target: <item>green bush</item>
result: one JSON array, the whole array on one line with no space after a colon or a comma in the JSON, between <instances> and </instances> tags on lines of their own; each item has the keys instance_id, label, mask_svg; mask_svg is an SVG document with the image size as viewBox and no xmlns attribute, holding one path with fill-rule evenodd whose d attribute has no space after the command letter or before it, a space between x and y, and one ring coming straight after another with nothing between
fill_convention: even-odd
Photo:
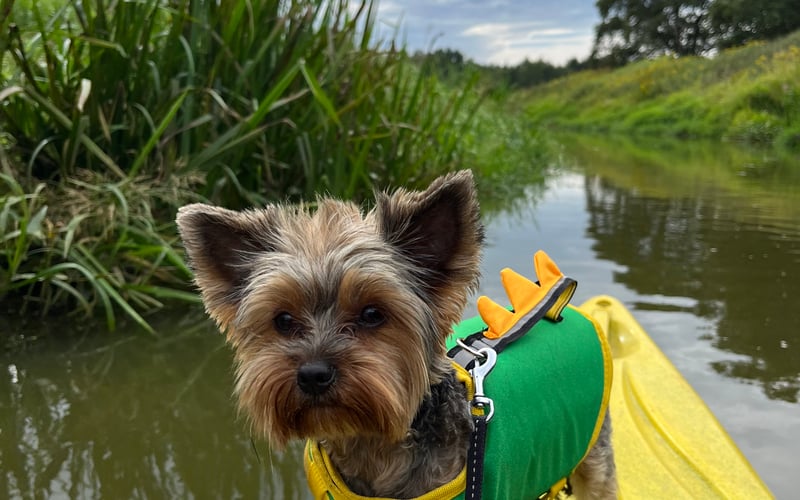
<instances>
[{"instance_id":1,"label":"green bush","mask_svg":"<svg viewBox=\"0 0 800 500\"><path fill-rule=\"evenodd\" d=\"M771 113L764 111L758 111L748 108L743 109L736 113L726 134L728 138L744 142L769 144L773 142L780 132L779 124L780 120Z\"/></svg>"},{"instance_id":2,"label":"green bush","mask_svg":"<svg viewBox=\"0 0 800 500\"><path fill-rule=\"evenodd\" d=\"M376 183L423 182L458 160L454 137L467 118L464 93L445 93L434 79L423 77L408 64L403 51L378 49L381 41L373 39L373 5L365 2L354 8L347 1L297 0L290 2L275 0L217 2L212 0L151 0L144 2L94 2L73 0L45 19L38 2L15 4L10 16L34 13L36 28L28 33L12 26L3 42L11 49L3 65L12 84L3 90L3 112L11 154L25 161L37 179L52 179L82 168L105 172L117 180L128 180L141 174L161 176L198 171L206 181L198 187L204 196L231 206L247 205L274 198L309 196L322 188L347 197L365 197Z\"/></svg>"}]
</instances>

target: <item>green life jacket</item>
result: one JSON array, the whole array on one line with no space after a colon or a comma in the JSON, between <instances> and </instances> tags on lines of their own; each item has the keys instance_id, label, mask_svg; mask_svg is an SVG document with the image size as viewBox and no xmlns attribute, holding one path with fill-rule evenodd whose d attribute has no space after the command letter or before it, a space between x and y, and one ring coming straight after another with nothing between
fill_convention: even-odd
<instances>
[{"instance_id":1,"label":"green life jacket","mask_svg":"<svg viewBox=\"0 0 800 500\"><path fill-rule=\"evenodd\" d=\"M603 334L595 323L579 310L570 306L562 312L562 320L558 323L547 320L540 321L522 337L507 346L497 357L497 363L484 382L485 394L493 400L494 414L487 426L486 449L484 456L483 497L487 499L536 499L570 474L583 459L596 440L607 408L611 377L611 357ZM455 347L455 338L464 338L487 327L479 316L460 323L447 347ZM457 498L464 498L463 491Z\"/></svg>"},{"instance_id":2,"label":"green life jacket","mask_svg":"<svg viewBox=\"0 0 800 500\"><path fill-rule=\"evenodd\" d=\"M484 394L492 399L494 413L487 427L483 480L483 497L487 499L535 499L546 493L555 494L593 446L605 417L612 379L612 361L608 344L600 327L586 314L567 304L573 293L575 282L565 277L544 252L537 252L534 261L540 283L533 283L507 269L500 274L514 309L503 308L483 297L478 302L480 316L466 320L455 326L447 347L459 362L454 364L459 379L467 386L469 399L474 396L474 388L467 372L462 368L464 355L456 340L469 338L492 345L499 351L496 364L483 383ZM367 500L349 490L318 443L310 441L306 444L305 463L308 481L315 498L323 500L340 499ZM463 499L467 472L463 471L451 481L415 500Z\"/></svg>"}]
</instances>

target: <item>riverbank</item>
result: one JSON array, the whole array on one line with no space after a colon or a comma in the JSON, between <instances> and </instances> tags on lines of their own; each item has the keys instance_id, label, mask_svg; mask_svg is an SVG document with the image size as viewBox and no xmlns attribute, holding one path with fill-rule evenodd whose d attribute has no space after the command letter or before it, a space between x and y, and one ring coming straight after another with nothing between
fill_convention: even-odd
<instances>
[{"instance_id":1,"label":"riverbank","mask_svg":"<svg viewBox=\"0 0 800 500\"><path fill-rule=\"evenodd\" d=\"M615 70L597 70L575 73L519 94L517 98L529 117L540 126L570 130L644 136L644 135L719 139L757 144L772 145L796 150L800 149L800 31L770 42L758 42L724 51L711 58L693 57L674 58L668 57L637 62Z\"/></svg>"},{"instance_id":2,"label":"riverbank","mask_svg":"<svg viewBox=\"0 0 800 500\"><path fill-rule=\"evenodd\" d=\"M0 293L6 315L81 313L90 316L104 314L107 329L115 329L120 314L132 319L147 331L154 332L143 315L173 300L197 301L172 220L179 205L200 200L236 209L270 202L312 200L317 192L359 201L370 200L373 188L420 187L447 171L472 167L480 179L482 192L509 198L543 177L545 146L516 115L508 120L502 102L486 99L475 78L447 86L418 69L404 51L375 36L374 3L260 0L253 2L166 2L94 4L17 0L8 16L0 19L1 72L8 84L1 89L0 178ZM514 182L508 166L528 162L524 183Z\"/></svg>"}]
</instances>

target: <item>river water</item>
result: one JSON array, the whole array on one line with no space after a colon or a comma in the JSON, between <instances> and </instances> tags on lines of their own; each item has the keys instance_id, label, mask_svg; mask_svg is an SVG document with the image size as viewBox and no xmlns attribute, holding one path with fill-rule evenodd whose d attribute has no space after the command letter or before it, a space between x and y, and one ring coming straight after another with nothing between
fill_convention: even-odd
<instances>
[{"instance_id":1,"label":"river water","mask_svg":"<svg viewBox=\"0 0 800 500\"><path fill-rule=\"evenodd\" d=\"M504 297L498 273L504 266L531 275L533 251L544 249L579 285L574 304L600 293L620 298L707 403L778 498L794 498L800 432L800 160L718 145L677 143L650 145L570 137L564 138L563 169L550 176L545 188L530 188L528 198L508 204L514 208L486 214L488 245L484 257L482 293L501 301ZM231 396L232 376L230 353L199 309L151 318L161 337L127 333L109 334L94 332L86 325L31 320L23 326L0 321L3 336L11 333L17 347L0 354L0 498L309 498L302 470L301 451L296 445L281 453L269 451L263 443L251 440L243 421L237 420ZM55 328L71 333L58 336L45 335Z\"/></svg>"}]
</instances>

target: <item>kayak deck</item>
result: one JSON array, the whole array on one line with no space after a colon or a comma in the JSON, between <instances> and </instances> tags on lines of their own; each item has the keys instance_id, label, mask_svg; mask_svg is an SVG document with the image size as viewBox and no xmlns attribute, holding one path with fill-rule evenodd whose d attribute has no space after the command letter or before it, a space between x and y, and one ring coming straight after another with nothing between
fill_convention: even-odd
<instances>
[{"instance_id":1,"label":"kayak deck","mask_svg":"<svg viewBox=\"0 0 800 500\"><path fill-rule=\"evenodd\" d=\"M614 375L610 406L620 499L669 498L774 498L729 436L702 400L621 303L610 296L598 296L587 301L579 308L594 318L607 334L614 361Z\"/></svg>"}]
</instances>

